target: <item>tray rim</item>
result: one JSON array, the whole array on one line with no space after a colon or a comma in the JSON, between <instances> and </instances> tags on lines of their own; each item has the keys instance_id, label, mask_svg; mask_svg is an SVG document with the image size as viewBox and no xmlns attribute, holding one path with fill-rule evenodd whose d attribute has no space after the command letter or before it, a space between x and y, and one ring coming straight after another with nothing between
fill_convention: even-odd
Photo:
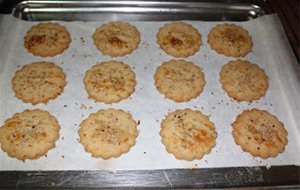
<instances>
[{"instance_id":1,"label":"tray rim","mask_svg":"<svg viewBox=\"0 0 300 190\"><path fill-rule=\"evenodd\" d=\"M191 0L187 1L181 0L169 0L165 1L153 0L130 0L132 1L124 0L119 1L111 0L86 0L88 1L80 0L66 1L60 0L56 1L46 0L24 0L19 3L13 8L12 13L13 16L24 20L36 20L30 15L34 13L64 13L79 14L83 13L88 14L92 13L105 14L128 14L145 13L145 12L162 14L175 13L185 13L199 15L203 12L210 10L212 15L216 9L219 15L221 11L234 11L238 12L245 11L249 11L248 20L265 15L266 13L262 7L250 1L243 1L242 3L234 0L226 3L219 1L212 1ZM199 20L198 18L194 19L190 18L192 20ZM246 19L242 20L246 22Z\"/></svg>"},{"instance_id":2,"label":"tray rim","mask_svg":"<svg viewBox=\"0 0 300 190\"><path fill-rule=\"evenodd\" d=\"M0 171L0 188L52 188L56 189L65 188L82 188L86 189L99 188L181 188L249 188L279 189L300 188L300 166L292 165L286 165L284 166L273 166L269 168L263 166L251 167L235 167L213 168L191 169L192 170L178 169L148 170L110 171L94 171L86 170L80 171L76 170L63 171L65 170L53 171ZM236 174L240 175L238 178Z\"/></svg>"}]
</instances>

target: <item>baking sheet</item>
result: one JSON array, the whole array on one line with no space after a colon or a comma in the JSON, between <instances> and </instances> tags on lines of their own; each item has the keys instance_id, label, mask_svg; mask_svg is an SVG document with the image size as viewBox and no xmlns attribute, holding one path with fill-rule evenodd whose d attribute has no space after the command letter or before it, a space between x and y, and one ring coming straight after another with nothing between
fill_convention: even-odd
<instances>
[{"instance_id":1,"label":"baking sheet","mask_svg":"<svg viewBox=\"0 0 300 190\"><path fill-rule=\"evenodd\" d=\"M230 99L222 89L218 81L221 67L233 58L220 55L211 50L207 42L207 35L210 29L220 22L185 21L196 27L202 35L203 44L198 52L194 55L185 59L201 67L205 74L206 84L200 96L186 103L176 103L171 100L166 99L155 89L153 77L157 67L165 61L169 61L172 57L164 53L157 45L155 36L158 30L165 22L130 22L139 29L141 36L141 42L138 49L131 54L125 57L112 58L101 54L93 44L91 37L97 27L105 22L59 22L67 27L72 37L72 42L67 50L58 56L46 58L37 57L29 54L23 46L23 38L26 32L36 22L27 22L8 16L1 16L0 42L5 45L1 46L0 85L0 121L1 125L16 112L21 112L26 109L40 108L48 111L57 118L61 126L60 138L56 143L56 148L50 150L45 157L33 161L27 160L23 162L7 156L4 152L0 150L0 170L126 170L184 168L208 168L215 167L248 166L299 165L298 153L300 149L299 118L297 114L300 110L300 101L297 97L300 91L299 68L278 19L274 14L249 21L236 23L248 30L253 39L253 51L243 58L257 64L264 69L269 78L269 88L265 97L251 103L244 102L239 103ZM127 153L118 158L106 160L91 157L89 153L85 152L82 145L78 141L78 134L79 124L91 113L110 107L129 111L135 120L141 121L138 127L139 133L136 145ZM215 124L218 135L215 146L210 154L204 156L201 160L189 161L178 160L171 154L167 153L159 135L160 123L168 112L184 108L198 109L203 113L210 116L211 121ZM249 154L242 151L240 147L235 144L231 134L231 124L237 115L246 109L253 108L265 109L278 117L284 124L289 133L288 138L289 142L284 153L280 154L276 157L265 160L258 158L254 158ZM57 99L50 101L47 105L41 104L34 106L24 103L15 97L11 87L11 80L16 70L34 61L51 61L63 68L67 77L67 84L63 92ZM87 96L82 80L86 71L96 63L111 60L121 61L130 65L136 75L137 84L136 89L129 99L113 104L96 103Z\"/></svg>"}]
</instances>

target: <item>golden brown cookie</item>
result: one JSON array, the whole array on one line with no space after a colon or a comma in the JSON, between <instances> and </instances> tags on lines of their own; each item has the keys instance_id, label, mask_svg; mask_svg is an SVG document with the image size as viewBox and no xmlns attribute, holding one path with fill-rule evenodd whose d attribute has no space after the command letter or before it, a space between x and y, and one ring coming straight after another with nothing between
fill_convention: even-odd
<instances>
[{"instance_id":1,"label":"golden brown cookie","mask_svg":"<svg viewBox=\"0 0 300 190\"><path fill-rule=\"evenodd\" d=\"M240 26L238 26L234 24L230 24L224 23L226 24L220 24L215 27L209 32L208 37L208 42L210 45L212 49L221 54L223 54L227 56L238 57L244 56L248 54L252 49L252 39L251 37L245 29Z\"/></svg>"},{"instance_id":2,"label":"golden brown cookie","mask_svg":"<svg viewBox=\"0 0 300 190\"><path fill-rule=\"evenodd\" d=\"M133 52L138 46L140 42L140 33L135 26L132 25L128 23L117 21L113 21L115 22L110 22L106 24L104 24L98 28L96 30L92 37L93 37L94 43L95 45L103 54L112 56L113 57L120 56L124 56Z\"/></svg>"},{"instance_id":3,"label":"golden brown cookie","mask_svg":"<svg viewBox=\"0 0 300 190\"><path fill-rule=\"evenodd\" d=\"M26 110L21 113L16 113L10 118L6 120L4 124L0 129L0 141L2 150L6 152L10 157L16 158L20 160L31 159L31 160L36 159L44 155L51 149L55 147L55 142L58 140L60 127L55 117L51 115L46 111L37 109L33 110Z\"/></svg>"},{"instance_id":4,"label":"golden brown cookie","mask_svg":"<svg viewBox=\"0 0 300 190\"><path fill-rule=\"evenodd\" d=\"M168 114L161 124L161 129L160 134L162 138L162 143L166 146L166 150L170 153L174 155L178 159L182 159L190 161L196 159L200 159L206 154L210 153L211 149L215 146L215 139L217 138L217 134L215 130L214 124L210 121L208 116L204 115L199 111L195 111L190 109L182 109Z\"/></svg>"},{"instance_id":5,"label":"golden brown cookie","mask_svg":"<svg viewBox=\"0 0 300 190\"><path fill-rule=\"evenodd\" d=\"M47 62L34 62L24 66L19 70L15 74L12 80L12 88L15 93L16 97L20 99L26 103L31 103L34 105L40 103L47 103L51 99L55 99L58 95L62 93L66 84L65 75L62 69L53 63Z\"/></svg>"},{"instance_id":6,"label":"golden brown cookie","mask_svg":"<svg viewBox=\"0 0 300 190\"><path fill-rule=\"evenodd\" d=\"M156 36L157 38L157 42L160 46L160 48L166 52L168 54L173 56L174 57L187 57L195 54L199 49L202 42L201 40L201 36L197 29L192 26L192 25L181 22L171 22L173 23L166 24L160 28Z\"/></svg>"},{"instance_id":7,"label":"golden brown cookie","mask_svg":"<svg viewBox=\"0 0 300 190\"><path fill-rule=\"evenodd\" d=\"M84 147L87 152L91 153L93 157L100 157L104 159L108 159L112 157L119 157L120 155L129 151L131 147L135 145L136 141L136 137L138 136L137 123L134 119L133 121L131 114L127 113L122 110L112 109L105 110L99 110L98 112L90 114L88 118L83 121L82 122L79 130L80 142Z\"/></svg>"},{"instance_id":8,"label":"golden brown cookie","mask_svg":"<svg viewBox=\"0 0 300 190\"><path fill-rule=\"evenodd\" d=\"M155 85L159 92L165 95L165 97L173 100L177 102L185 102L197 97L202 92L205 82L204 74L199 67L190 62L182 60L170 60L172 61L165 62L160 66L158 67L154 77L155 81Z\"/></svg>"},{"instance_id":9,"label":"golden brown cookie","mask_svg":"<svg viewBox=\"0 0 300 190\"><path fill-rule=\"evenodd\" d=\"M242 149L250 154L255 157L260 157L264 159L271 157L276 157L278 154L283 152L288 142L287 135L288 137L288 132L284 127L283 123L278 120L277 117L264 110L254 109L250 110L246 110L241 113L232 124L233 129L232 134L237 145L240 145Z\"/></svg>"},{"instance_id":10,"label":"golden brown cookie","mask_svg":"<svg viewBox=\"0 0 300 190\"><path fill-rule=\"evenodd\" d=\"M258 65L250 63L249 61L235 60L236 61L231 61L223 66L220 75L220 82L222 85L222 87L227 93L230 97L238 101L250 101L259 99L265 95L269 85L268 81L268 77L265 73L263 69L261 69Z\"/></svg>"},{"instance_id":11,"label":"golden brown cookie","mask_svg":"<svg viewBox=\"0 0 300 190\"><path fill-rule=\"evenodd\" d=\"M53 23L50 22L46 23L40 23L31 27L31 28L26 34L24 38L24 45L27 50L34 55L44 57L50 56L54 56L60 54L69 47L69 45L71 41L70 35L66 28L58 23Z\"/></svg>"},{"instance_id":12,"label":"golden brown cookie","mask_svg":"<svg viewBox=\"0 0 300 190\"><path fill-rule=\"evenodd\" d=\"M89 97L94 99L98 102L102 102L110 104L111 103L115 103L127 98L134 92L136 83L135 77L135 73L131 69L129 66L121 62L110 61L108 62L103 62L94 66L89 70L85 73L84 81L85 87L89 95Z\"/></svg>"}]
</instances>

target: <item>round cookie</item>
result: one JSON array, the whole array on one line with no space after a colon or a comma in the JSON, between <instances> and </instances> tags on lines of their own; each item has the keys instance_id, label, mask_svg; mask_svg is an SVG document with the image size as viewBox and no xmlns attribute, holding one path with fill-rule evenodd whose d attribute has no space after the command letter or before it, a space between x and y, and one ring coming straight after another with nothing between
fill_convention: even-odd
<instances>
[{"instance_id":1,"label":"round cookie","mask_svg":"<svg viewBox=\"0 0 300 190\"><path fill-rule=\"evenodd\" d=\"M196 28L195 29L192 25L181 22L171 22L173 23L166 24L160 28L156 36L157 40L157 42L160 46L160 48L168 54L174 57L187 57L195 54L199 49L202 42L201 37L201 35Z\"/></svg>"},{"instance_id":2,"label":"round cookie","mask_svg":"<svg viewBox=\"0 0 300 190\"><path fill-rule=\"evenodd\" d=\"M111 61L107 62L103 62L94 66L86 72L84 79L85 88L89 95L89 97L94 99L98 102L102 102L110 104L111 103L115 103L127 98L134 92L136 83L135 77L135 73L131 69L129 66L121 62Z\"/></svg>"},{"instance_id":3,"label":"round cookie","mask_svg":"<svg viewBox=\"0 0 300 190\"><path fill-rule=\"evenodd\" d=\"M190 62L187 62L183 60L170 60L172 61L165 62L160 66L157 69L154 77L155 81L155 85L159 92L165 95L165 97L173 100L177 102L185 102L197 97L202 92L205 82L204 74L199 67Z\"/></svg>"},{"instance_id":4,"label":"round cookie","mask_svg":"<svg viewBox=\"0 0 300 190\"><path fill-rule=\"evenodd\" d=\"M160 136L162 137L162 143L166 146L166 150L170 153L174 155L177 159L181 159L191 161L195 159L200 159L206 154L210 153L211 149L215 146L215 139L217 138L217 134L215 130L214 124L210 121L208 116L204 115L199 111L195 111L190 109L182 109L168 114L161 124Z\"/></svg>"},{"instance_id":5,"label":"round cookie","mask_svg":"<svg viewBox=\"0 0 300 190\"><path fill-rule=\"evenodd\" d=\"M55 142L58 140L60 127L55 117L51 115L46 111L37 109L33 110L26 110L21 113L16 113L11 118L6 120L4 124L0 129L0 141L2 150L6 152L10 157L16 158L20 160L31 159L31 160L36 159L44 155L51 149L55 147Z\"/></svg>"},{"instance_id":6,"label":"round cookie","mask_svg":"<svg viewBox=\"0 0 300 190\"><path fill-rule=\"evenodd\" d=\"M16 97L20 99L26 103L31 103L34 105L40 103L47 103L50 99L54 99L63 92L64 88L66 84L65 75L62 69L53 63L47 62L34 62L24 66L19 70L15 74L12 80L12 88L15 93Z\"/></svg>"},{"instance_id":7,"label":"round cookie","mask_svg":"<svg viewBox=\"0 0 300 190\"><path fill-rule=\"evenodd\" d=\"M112 56L113 57L120 56L124 56L131 53L136 49L137 49L138 45L140 42L140 33L135 26L132 25L128 23L117 21L113 21L115 22L110 22L99 27L96 30L92 37L94 41L94 44L103 54Z\"/></svg>"},{"instance_id":8,"label":"round cookie","mask_svg":"<svg viewBox=\"0 0 300 190\"><path fill-rule=\"evenodd\" d=\"M283 123L278 120L277 117L264 110L254 109L250 110L246 110L241 113L232 124L233 129L232 134L237 145L240 145L242 149L250 154L255 157L260 157L264 159L271 157L276 157L278 154L283 152L288 142L287 136L288 134L287 130L284 127Z\"/></svg>"},{"instance_id":9,"label":"round cookie","mask_svg":"<svg viewBox=\"0 0 300 190\"><path fill-rule=\"evenodd\" d=\"M257 100L265 95L269 85L268 81L268 77L262 69L258 65L250 63L249 61L235 60L236 61L231 61L223 66L220 75L220 82L222 85L222 87L227 93L230 97L238 101L250 101Z\"/></svg>"},{"instance_id":10,"label":"round cookie","mask_svg":"<svg viewBox=\"0 0 300 190\"><path fill-rule=\"evenodd\" d=\"M208 37L208 42L210 45L212 49L221 54L223 54L227 56L238 57L244 56L248 54L252 49L252 45L253 45L251 36L248 33L245 29L240 26L238 26L234 24L230 24L224 23L226 24L220 24L215 27L209 32Z\"/></svg>"},{"instance_id":11,"label":"round cookie","mask_svg":"<svg viewBox=\"0 0 300 190\"><path fill-rule=\"evenodd\" d=\"M60 25L57 23L53 23L47 22L49 23L40 23L31 27L31 28L26 34L24 38L24 45L27 50L34 55L37 56L45 57L50 56L54 56L60 54L69 47L69 45L71 41L70 35L66 28L64 26Z\"/></svg>"},{"instance_id":12,"label":"round cookie","mask_svg":"<svg viewBox=\"0 0 300 190\"><path fill-rule=\"evenodd\" d=\"M80 125L79 134L80 138L80 142L84 147L87 152L91 153L93 157L100 157L104 159L108 159L112 157L119 157L120 155L129 151L131 147L135 145L138 134L137 126L137 122L133 120L131 115L121 110L113 109L112 108L105 110L99 110L98 112L90 114L88 118L83 121Z\"/></svg>"}]
</instances>

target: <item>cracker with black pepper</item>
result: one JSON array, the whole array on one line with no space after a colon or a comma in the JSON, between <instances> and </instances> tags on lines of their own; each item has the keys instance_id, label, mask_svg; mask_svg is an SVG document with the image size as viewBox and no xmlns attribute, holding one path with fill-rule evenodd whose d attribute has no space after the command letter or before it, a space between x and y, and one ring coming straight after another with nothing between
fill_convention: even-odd
<instances>
[{"instance_id":1,"label":"cracker with black pepper","mask_svg":"<svg viewBox=\"0 0 300 190\"><path fill-rule=\"evenodd\" d=\"M283 152L288 142L287 135L288 137L288 131L284 127L283 122L279 121L277 117L264 110L253 109L251 110L246 110L241 113L232 124L232 134L237 145L240 145L242 149L250 154L255 157L260 157L266 159L272 157L276 157L278 154Z\"/></svg>"},{"instance_id":2,"label":"cracker with black pepper","mask_svg":"<svg viewBox=\"0 0 300 190\"><path fill-rule=\"evenodd\" d=\"M166 24L160 28L156 36L157 40L157 42L160 46L160 48L168 54L174 57L186 57L194 55L199 49L202 42L201 35L196 28L195 29L192 25L182 22L174 22Z\"/></svg>"},{"instance_id":3,"label":"cracker with black pepper","mask_svg":"<svg viewBox=\"0 0 300 190\"><path fill-rule=\"evenodd\" d=\"M34 62L24 66L16 72L12 80L12 88L15 93L16 97L20 99L26 103L31 103L34 105L40 103L46 103L50 100L55 98L62 93L66 84L66 78L65 74L61 68L53 63L49 62Z\"/></svg>"},{"instance_id":4,"label":"cracker with black pepper","mask_svg":"<svg viewBox=\"0 0 300 190\"><path fill-rule=\"evenodd\" d=\"M80 124L80 128L78 132L80 137L80 142L84 147L87 152L91 153L93 157L100 157L104 159L108 159L114 157L119 157L120 155L128 152L132 146L134 146L136 142L136 137L138 136L137 123L132 117L131 114L119 109L114 109L110 108L105 110L99 110L98 112L90 114L88 118L86 119Z\"/></svg>"},{"instance_id":5,"label":"cracker with black pepper","mask_svg":"<svg viewBox=\"0 0 300 190\"><path fill-rule=\"evenodd\" d=\"M49 23L40 23L31 27L31 28L26 34L24 38L24 45L27 50L34 55L43 57L54 56L60 54L68 48L71 41L70 35L66 28L63 26L57 23L47 22Z\"/></svg>"},{"instance_id":6,"label":"cracker with black pepper","mask_svg":"<svg viewBox=\"0 0 300 190\"><path fill-rule=\"evenodd\" d=\"M174 155L177 159L181 159L191 161L195 159L200 159L206 154L210 153L212 148L215 146L215 140L217 137L217 133L215 129L214 123L209 120L209 117L203 114L199 111L188 109L181 109L168 114L161 124L160 136L162 137L162 143L166 146L166 150Z\"/></svg>"},{"instance_id":7,"label":"cracker with black pepper","mask_svg":"<svg viewBox=\"0 0 300 190\"><path fill-rule=\"evenodd\" d=\"M131 69L129 65L123 63L123 62L110 61L108 62L103 62L99 64L95 65L89 70L86 73L84 79L85 88L89 95L89 97L94 99L98 102L102 102L110 104L111 103L115 103L127 98L135 91L136 80L135 79L135 73Z\"/></svg>"},{"instance_id":8,"label":"cracker with black pepper","mask_svg":"<svg viewBox=\"0 0 300 190\"><path fill-rule=\"evenodd\" d=\"M26 110L21 113L16 113L10 118L6 120L4 124L0 129L0 141L2 150L6 152L9 156L21 160L32 159L30 160L37 159L44 155L51 149L55 147L55 143L59 138L59 133L60 127L55 117L49 114L49 112L38 109L33 110Z\"/></svg>"},{"instance_id":9,"label":"cracker with black pepper","mask_svg":"<svg viewBox=\"0 0 300 190\"><path fill-rule=\"evenodd\" d=\"M223 54L227 56L238 57L243 57L249 53L252 49L253 44L252 39L252 38L246 30L240 26L234 24L230 24L224 23L226 24L220 24L216 26L212 29L211 30L208 35L208 42L210 45L212 49L221 54Z\"/></svg>"},{"instance_id":10,"label":"cracker with black pepper","mask_svg":"<svg viewBox=\"0 0 300 190\"><path fill-rule=\"evenodd\" d=\"M168 98L173 100L177 102L185 102L190 100L199 96L202 91L204 87L206 82L204 76L204 74L200 68L191 62L189 62L182 60L170 60L172 61L165 62L160 66L157 69L154 77L155 81L155 85L158 90Z\"/></svg>"}]
</instances>

